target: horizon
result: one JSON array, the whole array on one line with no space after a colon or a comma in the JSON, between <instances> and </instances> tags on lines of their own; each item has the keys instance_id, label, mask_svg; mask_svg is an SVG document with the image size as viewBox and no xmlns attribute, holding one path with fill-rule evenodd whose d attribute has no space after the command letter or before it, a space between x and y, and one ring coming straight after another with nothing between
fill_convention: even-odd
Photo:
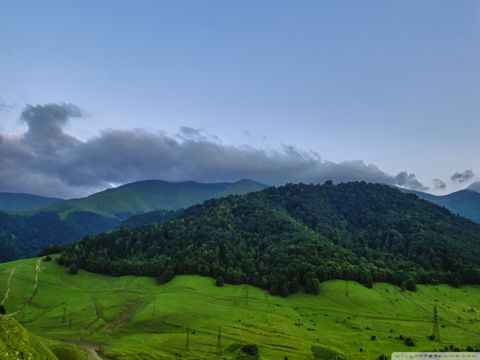
<instances>
[{"instance_id":1,"label":"horizon","mask_svg":"<svg viewBox=\"0 0 480 360\"><path fill-rule=\"evenodd\" d=\"M248 177L274 186L288 182L363 181L384 183L439 195L460 190L479 179L480 169L471 155L480 152L480 108L477 94L480 90L480 3L476 1L445 1L414 2L320 3L308 0L299 5L294 1L234 4L217 1L179 3L146 1L141 3L85 1L71 5L56 1L0 4L0 31L4 36L0 63L0 160L0 192L37 192L46 196L79 197L111 186L152 178L179 181L219 182Z\"/></svg>"},{"instance_id":2,"label":"horizon","mask_svg":"<svg viewBox=\"0 0 480 360\"><path fill-rule=\"evenodd\" d=\"M122 184L121 184L105 188L85 195L80 197L63 198L61 197L53 197L63 201L83 199L102 192L115 189L133 184L144 182L163 182L176 184L193 183L203 185L226 184L234 184L247 181L252 182L265 187L281 187L287 185L288 183L277 185L266 184L252 179L241 179L232 181L216 182L202 182L193 180L173 181L169 181L161 179L145 179ZM480 182L475 182L462 189L457 190L443 194L432 194L426 191L424 192L390 184L385 183L371 182L360 180L351 180L347 181L333 183L336 185L352 182L365 182L367 183L388 186L398 189L429 194L436 196L446 196L463 191L469 191L479 193L479 191L471 188L474 185L480 184ZM0 194L6 194L29 195L44 197L49 197L43 195L31 192L16 192L0 191ZM296 182L292 184L318 185L322 185L327 182L332 180L327 180L324 182L314 182L308 183Z\"/></svg>"}]
</instances>

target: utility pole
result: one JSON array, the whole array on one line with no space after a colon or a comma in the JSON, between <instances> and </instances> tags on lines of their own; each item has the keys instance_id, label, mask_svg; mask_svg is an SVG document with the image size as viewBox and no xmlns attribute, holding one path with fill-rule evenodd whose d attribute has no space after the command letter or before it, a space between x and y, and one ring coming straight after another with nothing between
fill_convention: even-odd
<instances>
[{"instance_id":1,"label":"utility pole","mask_svg":"<svg viewBox=\"0 0 480 360\"><path fill-rule=\"evenodd\" d=\"M434 304L433 324L433 328L432 337L434 340L439 340L440 338L439 328L438 315L437 304Z\"/></svg>"},{"instance_id":2,"label":"utility pole","mask_svg":"<svg viewBox=\"0 0 480 360\"><path fill-rule=\"evenodd\" d=\"M67 304L63 303L63 323L66 323L66 305Z\"/></svg>"},{"instance_id":3,"label":"utility pole","mask_svg":"<svg viewBox=\"0 0 480 360\"><path fill-rule=\"evenodd\" d=\"M220 359L222 349L221 346L221 330L219 327L217 336L216 351L217 359Z\"/></svg>"},{"instance_id":4,"label":"utility pole","mask_svg":"<svg viewBox=\"0 0 480 360\"><path fill-rule=\"evenodd\" d=\"M187 353L189 350L189 340L190 328L187 327L186 330L186 342L185 346Z\"/></svg>"}]
</instances>

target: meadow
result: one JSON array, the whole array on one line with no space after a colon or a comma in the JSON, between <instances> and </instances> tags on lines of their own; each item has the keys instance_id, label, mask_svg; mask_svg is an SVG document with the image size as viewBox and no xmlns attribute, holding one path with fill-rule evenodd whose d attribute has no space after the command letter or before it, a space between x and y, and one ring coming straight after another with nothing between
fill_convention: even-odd
<instances>
[{"instance_id":1,"label":"meadow","mask_svg":"<svg viewBox=\"0 0 480 360\"><path fill-rule=\"evenodd\" d=\"M92 355L95 349L104 359L252 359L258 356L246 354L242 349L246 344L257 344L259 359L321 359L326 358L375 359L382 354L390 355L394 351L438 350L447 347L463 349L480 345L480 286L463 286L456 288L445 285L419 285L416 292L403 291L389 284L377 283L370 289L351 281L333 280L321 283L319 295L296 293L285 298L269 295L266 291L247 285L228 285L217 287L214 279L198 276L178 276L166 284L158 285L153 278L134 276L113 277L80 271L74 276L53 261L47 262L35 258L0 264L0 296L9 314L52 347L57 341L74 344L88 350ZM428 336L432 334L434 304L438 304L440 340L429 340ZM407 347L405 340L408 336L416 345Z\"/></svg>"}]
</instances>

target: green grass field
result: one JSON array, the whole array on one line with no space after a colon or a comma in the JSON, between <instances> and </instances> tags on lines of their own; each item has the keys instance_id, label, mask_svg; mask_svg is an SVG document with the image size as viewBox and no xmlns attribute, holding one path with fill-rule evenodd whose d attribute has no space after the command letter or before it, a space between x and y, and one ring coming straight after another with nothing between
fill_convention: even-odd
<instances>
[{"instance_id":1,"label":"green grass field","mask_svg":"<svg viewBox=\"0 0 480 360\"><path fill-rule=\"evenodd\" d=\"M86 348L100 348L99 353L108 359L215 359L219 350L223 359L252 359L241 352L241 347L246 344L258 344L260 359L314 359L333 352L351 359L375 359L382 353L389 354L393 351L415 351L439 349L451 344L462 349L480 344L480 287L466 286L456 289L445 285L433 286L419 286L417 292L402 292L398 288L385 284L375 284L372 290L350 281L346 296L346 281L329 281L321 284L320 294L316 296L299 293L285 298L269 296L265 291L246 285L215 287L213 279L197 276L179 276L166 285L157 285L152 278L127 276L115 278L81 271L76 275L69 275L65 269L52 262L39 261L36 268L36 258L0 264L0 302L8 290L8 298L3 302L8 312L31 332L52 342L58 340L78 344ZM440 319L440 341L432 341L427 338L432 332L433 305L437 303ZM414 338L415 347L408 347L399 339L400 335ZM38 286L34 291L38 273ZM370 340L373 334L377 340Z\"/></svg>"}]
</instances>

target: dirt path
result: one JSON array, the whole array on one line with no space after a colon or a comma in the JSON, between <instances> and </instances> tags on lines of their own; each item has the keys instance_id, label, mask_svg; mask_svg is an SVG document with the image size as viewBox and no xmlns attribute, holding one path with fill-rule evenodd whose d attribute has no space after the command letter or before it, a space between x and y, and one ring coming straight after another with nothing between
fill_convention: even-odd
<instances>
[{"instance_id":1,"label":"dirt path","mask_svg":"<svg viewBox=\"0 0 480 360\"><path fill-rule=\"evenodd\" d=\"M33 290L32 294L28 300L27 299L27 303L31 303L31 302L37 293L38 289L39 281L39 276L41 269L41 264L42 258L38 258L38 259L35 264L35 277Z\"/></svg>"},{"instance_id":2,"label":"dirt path","mask_svg":"<svg viewBox=\"0 0 480 360\"><path fill-rule=\"evenodd\" d=\"M98 353L98 348L91 344L87 343L75 343L76 345L82 349L87 351L91 358L91 359L96 360L103 360L103 359Z\"/></svg>"},{"instance_id":3,"label":"dirt path","mask_svg":"<svg viewBox=\"0 0 480 360\"><path fill-rule=\"evenodd\" d=\"M16 268L13 268L10 273L9 277L7 281L7 285L5 294L3 299L1 303L1 305L4 305L9 296L11 285L11 281L13 277L14 273L15 275Z\"/></svg>"}]
</instances>

